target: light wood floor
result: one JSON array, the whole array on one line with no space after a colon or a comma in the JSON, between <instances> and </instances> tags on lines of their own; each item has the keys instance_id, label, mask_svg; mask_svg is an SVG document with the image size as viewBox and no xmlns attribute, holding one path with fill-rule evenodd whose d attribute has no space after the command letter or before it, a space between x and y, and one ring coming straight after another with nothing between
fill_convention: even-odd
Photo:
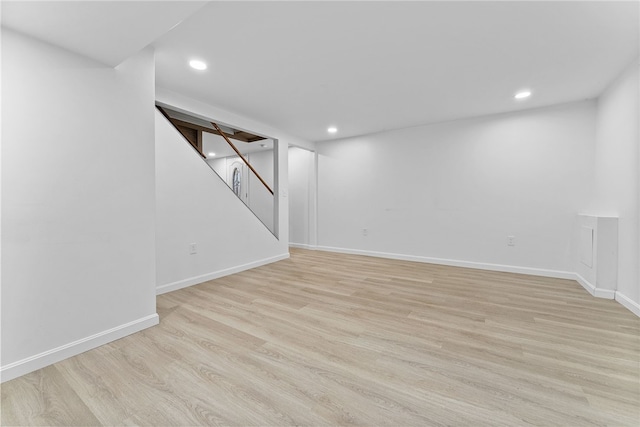
<instances>
[{"instance_id":1,"label":"light wood floor","mask_svg":"<svg viewBox=\"0 0 640 427\"><path fill-rule=\"evenodd\" d=\"M292 249L291 259L158 297L160 325L3 384L1 425L229 425L240 426L329 425L410 426L553 425L565 426L640 425L640 319L613 301L593 298L572 281Z\"/></svg>"}]
</instances>

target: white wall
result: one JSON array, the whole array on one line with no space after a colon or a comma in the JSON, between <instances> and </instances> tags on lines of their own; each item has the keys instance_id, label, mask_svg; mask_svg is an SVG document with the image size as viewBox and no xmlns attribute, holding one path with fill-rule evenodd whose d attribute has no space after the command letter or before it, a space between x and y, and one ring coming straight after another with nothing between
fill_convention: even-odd
<instances>
[{"instance_id":1,"label":"white wall","mask_svg":"<svg viewBox=\"0 0 640 427\"><path fill-rule=\"evenodd\" d=\"M227 160L226 156L221 158L217 158L207 159L206 162L211 166L221 179L228 183L226 180L228 179L227 176L228 172L227 167Z\"/></svg>"},{"instance_id":2,"label":"white wall","mask_svg":"<svg viewBox=\"0 0 640 427\"><path fill-rule=\"evenodd\" d=\"M156 228L157 292L162 293L199 283L246 269L288 257L288 248L286 242L279 241L242 202L191 147L178 132L160 113L156 111ZM197 246L197 254L190 254L190 246L194 242Z\"/></svg>"},{"instance_id":3,"label":"white wall","mask_svg":"<svg viewBox=\"0 0 640 427\"><path fill-rule=\"evenodd\" d=\"M548 108L417 127L317 144L318 157L318 246L326 248L464 265L572 277L573 267L571 240L576 215L589 198L593 181L592 172L594 159L596 106L593 100ZM507 246L507 235L515 236L516 246Z\"/></svg>"},{"instance_id":4,"label":"white wall","mask_svg":"<svg viewBox=\"0 0 640 427\"><path fill-rule=\"evenodd\" d=\"M640 250L639 206L640 178L639 119L640 115L639 100L640 93L639 82L639 67L637 59L609 87L601 96L598 101L595 171L595 196L587 211L592 214L618 216L619 220L617 299L640 315Z\"/></svg>"},{"instance_id":5,"label":"white wall","mask_svg":"<svg viewBox=\"0 0 640 427\"><path fill-rule=\"evenodd\" d=\"M274 233L274 205L275 195L272 195L254 174L248 171L249 181L249 196L248 200L250 208L265 225ZM267 150L265 151L253 152L246 155L247 160L255 170L259 173L262 178L275 193L274 178L274 154L273 150Z\"/></svg>"},{"instance_id":6,"label":"white wall","mask_svg":"<svg viewBox=\"0 0 640 427\"><path fill-rule=\"evenodd\" d=\"M245 202L252 211L263 223L271 232L275 234L274 219L274 206L275 198L251 171L245 165L239 156L230 156L228 157L207 159L206 162L211 166L218 176L226 182L230 189L232 188L232 167L234 163L239 163L243 165L242 170L244 182L241 183L242 193L247 195ZM248 153L243 156L252 167L256 170L271 189L275 192L274 181L274 154L273 150L266 150L262 151Z\"/></svg>"},{"instance_id":7,"label":"white wall","mask_svg":"<svg viewBox=\"0 0 640 427\"><path fill-rule=\"evenodd\" d=\"M315 224L314 216L316 207L315 202L315 153L308 150L296 147L289 147L289 213L290 222L289 227L289 240L292 245L304 247L316 245L314 234Z\"/></svg>"},{"instance_id":8,"label":"white wall","mask_svg":"<svg viewBox=\"0 0 640 427\"><path fill-rule=\"evenodd\" d=\"M146 49L114 69L4 29L2 35L2 281L2 377L4 381L157 323L155 311L154 164L154 60L152 51Z\"/></svg>"}]
</instances>

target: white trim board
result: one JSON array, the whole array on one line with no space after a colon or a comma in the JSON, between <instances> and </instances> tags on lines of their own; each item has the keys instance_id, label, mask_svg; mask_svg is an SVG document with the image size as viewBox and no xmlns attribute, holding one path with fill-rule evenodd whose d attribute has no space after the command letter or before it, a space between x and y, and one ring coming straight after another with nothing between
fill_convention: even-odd
<instances>
[{"instance_id":1,"label":"white trim board","mask_svg":"<svg viewBox=\"0 0 640 427\"><path fill-rule=\"evenodd\" d=\"M71 357L124 337L155 325L159 324L159 316L155 313L133 321L90 336L15 362L4 366L0 367L0 382L5 382Z\"/></svg>"},{"instance_id":2,"label":"white trim board","mask_svg":"<svg viewBox=\"0 0 640 427\"><path fill-rule=\"evenodd\" d=\"M282 260L289 258L291 254L287 253L259 260L245 264L217 271L189 278L167 284L161 285L156 288L156 295L158 295L177 290L187 287L199 284L204 282L244 271Z\"/></svg>"},{"instance_id":3,"label":"white trim board","mask_svg":"<svg viewBox=\"0 0 640 427\"><path fill-rule=\"evenodd\" d=\"M496 264L446 259L382 252L321 246L318 246L313 249L330 252L370 256L384 258L435 264L494 271L514 273L557 278L575 280L576 276L573 272L544 269Z\"/></svg>"},{"instance_id":4,"label":"white trim board","mask_svg":"<svg viewBox=\"0 0 640 427\"><path fill-rule=\"evenodd\" d=\"M637 316L640 317L640 304L635 302L625 295L616 290L615 295L615 300L623 306L629 310Z\"/></svg>"},{"instance_id":5,"label":"white trim board","mask_svg":"<svg viewBox=\"0 0 640 427\"><path fill-rule=\"evenodd\" d=\"M289 243L289 247L296 248L298 248L310 250L315 250L317 249L316 246L308 244L295 243L291 242Z\"/></svg>"},{"instance_id":6,"label":"white trim board","mask_svg":"<svg viewBox=\"0 0 640 427\"><path fill-rule=\"evenodd\" d=\"M605 289L599 288L592 284L579 274L575 272L575 280L586 290L593 296L596 297L608 299L615 299L616 291L612 290Z\"/></svg>"},{"instance_id":7,"label":"white trim board","mask_svg":"<svg viewBox=\"0 0 640 427\"><path fill-rule=\"evenodd\" d=\"M599 288L593 285L577 273L573 272L504 265L445 259L390 253L371 251L330 247L305 245L290 243L290 247L295 247L313 250L359 255L435 264L494 271L515 273L572 280L576 281L588 292L595 297L609 299L613 299L629 310L640 318L640 305L625 295L617 291Z\"/></svg>"}]
</instances>

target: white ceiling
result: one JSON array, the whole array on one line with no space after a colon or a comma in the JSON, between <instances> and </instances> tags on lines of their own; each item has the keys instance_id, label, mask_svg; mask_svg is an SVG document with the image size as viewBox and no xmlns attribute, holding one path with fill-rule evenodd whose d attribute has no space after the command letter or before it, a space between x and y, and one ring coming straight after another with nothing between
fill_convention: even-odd
<instances>
[{"instance_id":1,"label":"white ceiling","mask_svg":"<svg viewBox=\"0 0 640 427\"><path fill-rule=\"evenodd\" d=\"M428 123L543 106L596 97L639 53L639 3L610 1L538 2L331 2L211 2L205 6L183 2L56 2L36 5L14 4L8 9L3 1L3 24L111 64L136 51L141 42L155 40L158 85L262 121L305 139L318 141ZM201 73L188 68L187 61L196 57L209 62L209 69ZM513 94L521 88L531 88L534 96L524 101L514 101ZM192 15L170 31L159 37L160 33L193 11ZM325 132L330 124L340 129L334 137Z\"/></svg>"},{"instance_id":2,"label":"white ceiling","mask_svg":"<svg viewBox=\"0 0 640 427\"><path fill-rule=\"evenodd\" d=\"M149 44L207 3L205 2L171 1L11 1L1 0L2 26L13 29L114 67Z\"/></svg>"}]
</instances>

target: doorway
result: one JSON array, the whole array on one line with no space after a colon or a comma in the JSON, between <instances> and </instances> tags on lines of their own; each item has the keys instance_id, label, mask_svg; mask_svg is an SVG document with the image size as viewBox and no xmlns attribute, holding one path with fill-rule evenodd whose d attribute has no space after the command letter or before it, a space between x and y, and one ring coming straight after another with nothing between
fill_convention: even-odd
<instances>
[{"instance_id":1,"label":"doorway","mask_svg":"<svg viewBox=\"0 0 640 427\"><path fill-rule=\"evenodd\" d=\"M288 150L289 210L289 238L290 246L310 248L317 246L317 200L317 159L316 152L303 148L290 145Z\"/></svg>"},{"instance_id":2,"label":"doorway","mask_svg":"<svg viewBox=\"0 0 640 427\"><path fill-rule=\"evenodd\" d=\"M229 186L238 197L248 206L248 196L249 188L248 190L249 181L247 178L246 168L247 168L245 163L239 160L233 161L228 169L228 174L227 181Z\"/></svg>"}]
</instances>

